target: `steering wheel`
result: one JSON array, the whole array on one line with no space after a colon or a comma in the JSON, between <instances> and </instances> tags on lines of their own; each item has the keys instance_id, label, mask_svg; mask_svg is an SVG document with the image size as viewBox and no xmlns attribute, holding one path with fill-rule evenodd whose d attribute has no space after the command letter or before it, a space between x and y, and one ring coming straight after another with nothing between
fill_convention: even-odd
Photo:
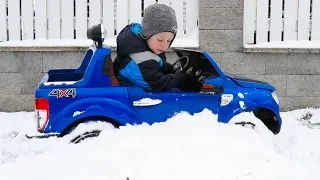
<instances>
[{"instance_id":1,"label":"steering wheel","mask_svg":"<svg viewBox=\"0 0 320 180\"><path fill-rule=\"evenodd\" d=\"M187 56L182 56L173 63L173 70L174 72L178 70L179 68L181 71L182 72L186 72L187 69L190 63L189 57Z\"/></svg>"}]
</instances>

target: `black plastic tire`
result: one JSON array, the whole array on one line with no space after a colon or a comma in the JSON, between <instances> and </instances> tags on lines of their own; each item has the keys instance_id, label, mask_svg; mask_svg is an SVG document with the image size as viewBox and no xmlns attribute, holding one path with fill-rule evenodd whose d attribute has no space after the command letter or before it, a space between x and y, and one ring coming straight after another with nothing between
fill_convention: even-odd
<instances>
[{"instance_id":1,"label":"black plastic tire","mask_svg":"<svg viewBox=\"0 0 320 180\"><path fill-rule=\"evenodd\" d=\"M100 135L101 130L91 130L93 131L86 132L77 136L70 141L70 143L78 144L79 143L84 140L88 138L96 137Z\"/></svg>"}]
</instances>

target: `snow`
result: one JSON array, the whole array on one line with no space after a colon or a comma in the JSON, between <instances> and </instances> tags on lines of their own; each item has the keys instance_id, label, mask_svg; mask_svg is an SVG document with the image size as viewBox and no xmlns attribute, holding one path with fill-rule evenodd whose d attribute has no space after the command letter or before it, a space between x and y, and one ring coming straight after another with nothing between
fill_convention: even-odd
<instances>
[{"instance_id":1,"label":"snow","mask_svg":"<svg viewBox=\"0 0 320 180\"><path fill-rule=\"evenodd\" d=\"M16 40L12 40L8 41L0 42L0 47L88 47L92 45L93 43L93 41L89 39L83 39L79 38L79 39L46 39L26 40L20 41ZM109 46L115 45L115 39L107 39L105 42L105 44L110 44Z\"/></svg>"},{"instance_id":2,"label":"snow","mask_svg":"<svg viewBox=\"0 0 320 180\"><path fill-rule=\"evenodd\" d=\"M21 41L15 40L0 42L0 47L88 47L93 44L92 40L79 38L80 39L45 39L25 40ZM278 41L266 42L250 45L252 44L245 44L243 48L301 48L320 49L320 40L309 41L305 40L296 41L292 40L287 40L285 41ZM172 47L182 47L199 48L199 43L196 38L190 38L188 39L177 39L173 42ZM116 47L116 40L112 38L109 38L105 40L104 44L111 47Z\"/></svg>"},{"instance_id":3,"label":"snow","mask_svg":"<svg viewBox=\"0 0 320 180\"><path fill-rule=\"evenodd\" d=\"M244 99L244 95L243 94L239 92L238 94L238 98L239 97L242 99Z\"/></svg>"},{"instance_id":4,"label":"snow","mask_svg":"<svg viewBox=\"0 0 320 180\"><path fill-rule=\"evenodd\" d=\"M46 86L55 85L72 85L76 83L76 81L58 81L54 82L44 82L45 87Z\"/></svg>"},{"instance_id":5,"label":"snow","mask_svg":"<svg viewBox=\"0 0 320 180\"><path fill-rule=\"evenodd\" d=\"M239 106L240 104L241 109L245 109L245 103L243 101L239 101Z\"/></svg>"},{"instance_id":6,"label":"snow","mask_svg":"<svg viewBox=\"0 0 320 180\"><path fill-rule=\"evenodd\" d=\"M245 113L233 118L230 122L241 121L255 121L258 125L255 130L231 124L217 123L217 117L208 110L192 115L185 113L180 113L163 123L135 125L129 125L116 129L110 127L104 130L99 137L83 141L79 144L68 144L72 134L62 138L37 139L27 140L23 134L36 135L36 123L33 118L34 112L0 113L0 179L9 180L39 180L44 178L48 180L67 179L86 180L90 179L135 180L192 180L196 179L261 180L285 180L318 179L320 175L320 130L315 123L320 117L320 109L303 109L294 111L281 113L283 120L282 131L276 136L270 133L252 113Z\"/></svg>"},{"instance_id":7,"label":"snow","mask_svg":"<svg viewBox=\"0 0 320 180\"><path fill-rule=\"evenodd\" d=\"M21 41L15 40L6 41L2 42L0 40L0 48L3 47L63 47L88 47L92 45L93 41L89 39L79 38L77 39L45 39L25 40ZM189 39L177 39L173 42L172 47L186 47L195 48L199 47L199 43L197 39L191 38ZM110 47L116 47L116 39L110 38L109 38L105 40L103 44Z\"/></svg>"},{"instance_id":8,"label":"snow","mask_svg":"<svg viewBox=\"0 0 320 180\"><path fill-rule=\"evenodd\" d=\"M73 113L73 117L77 116L85 112L86 111L76 111Z\"/></svg>"},{"instance_id":9,"label":"snow","mask_svg":"<svg viewBox=\"0 0 320 180\"><path fill-rule=\"evenodd\" d=\"M284 41L279 41L265 42L252 45L246 44L245 43L244 48L301 48L304 49L302 48L314 49L312 48L319 49L320 47L320 40L306 41L308 40L303 41L305 40L295 41L288 40Z\"/></svg>"}]
</instances>

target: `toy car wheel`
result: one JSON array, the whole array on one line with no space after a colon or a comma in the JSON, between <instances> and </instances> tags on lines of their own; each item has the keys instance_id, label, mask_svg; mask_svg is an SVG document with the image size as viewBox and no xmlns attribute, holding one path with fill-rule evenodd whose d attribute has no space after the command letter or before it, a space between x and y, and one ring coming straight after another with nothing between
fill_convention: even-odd
<instances>
[{"instance_id":1,"label":"toy car wheel","mask_svg":"<svg viewBox=\"0 0 320 180\"><path fill-rule=\"evenodd\" d=\"M92 130L94 131L86 132L73 138L70 142L71 143L77 144L84 140L88 138L91 138L96 137L100 135L101 130Z\"/></svg>"},{"instance_id":2,"label":"toy car wheel","mask_svg":"<svg viewBox=\"0 0 320 180\"><path fill-rule=\"evenodd\" d=\"M72 143L76 144L81 142L86 139L93 138L99 136L102 131L108 129L113 129L115 128L114 125L108 122L98 121L91 121L87 122L81 123L71 131L69 135L71 136L70 144L71 143Z\"/></svg>"},{"instance_id":3,"label":"toy car wheel","mask_svg":"<svg viewBox=\"0 0 320 180\"><path fill-rule=\"evenodd\" d=\"M255 130L255 131L264 136L268 136L272 134L272 132L265 126L263 122L254 115L253 112L243 112L233 117L229 122L229 124L233 124L241 126L247 128Z\"/></svg>"},{"instance_id":4,"label":"toy car wheel","mask_svg":"<svg viewBox=\"0 0 320 180\"><path fill-rule=\"evenodd\" d=\"M255 129L256 124L252 122L246 121L239 121L241 122L236 122L233 124L244 126L242 127L246 127L250 128Z\"/></svg>"}]
</instances>

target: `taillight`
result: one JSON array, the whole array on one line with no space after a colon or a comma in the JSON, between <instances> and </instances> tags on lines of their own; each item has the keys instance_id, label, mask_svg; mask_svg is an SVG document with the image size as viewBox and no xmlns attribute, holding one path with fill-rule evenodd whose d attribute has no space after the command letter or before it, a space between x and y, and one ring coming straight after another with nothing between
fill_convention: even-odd
<instances>
[{"instance_id":1,"label":"taillight","mask_svg":"<svg viewBox=\"0 0 320 180\"><path fill-rule=\"evenodd\" d=\"M37 128L39 132L43 132L48 122L49 118L49 103L47 99L43 98L36 98L35 101L35 115L37 122Z\"/></svg>"}]
</instances>

